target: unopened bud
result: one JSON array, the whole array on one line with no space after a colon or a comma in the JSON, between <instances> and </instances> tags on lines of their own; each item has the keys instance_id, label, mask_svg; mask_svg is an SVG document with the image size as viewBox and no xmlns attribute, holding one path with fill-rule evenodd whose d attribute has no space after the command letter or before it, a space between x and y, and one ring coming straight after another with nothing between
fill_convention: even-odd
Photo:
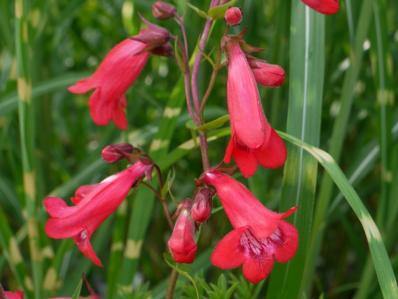
<instances>
[{"instance_id":1,"label":"unopened bud","mask_svg":"<svg viewBox=\"0 0 398 299\"><path fill-rule=\"evenodd\" d=\"M154 17L160 20L164 20L169 19L174 17L176 13L176 8L170 4L163 1L156 1L152 6L152 13Z\"/></svg>"},{"instance_id":2,"label":"unopened bud","mask_svg":"<svg viewBox=\"0 0 398 299\"><path fill-rule=\"evenodd\" d=\"M194 261L197 249L197 246L194 238L195 228L194 223L192 219L188 209L182 209L177 219L171 236L168 242L168 246L174 260L178 263L191 263Z\"/></svg>"},{"instance_id":3,"label":"unopened bud","mask_svg":"<svg viewBox=\"0 0 398 299\"><path fill-rule=\"evenodd\" d=\"M191 213L192 219L199 223L203 223L203 222L207 221L211 214L212 208L212 197L214 196L214 192L212 189L206 188L201 188L196 194L194 198L194 201L191 209Z\"/></svg>"},{"instance_id":4,"label":"unopened bud","mask_svg":"<svg viewBox=\"0 0 398 299\"><path fill-rule=\"evenodd\" d=\"M165 44L169 41L171 37L169 31L166 29L150 22L141 16L141 18L142 22L146 24L147 28L140 31L138 35L137 35L131 38L138 41L139 41L145 44L146 44L145 50L151 50L159 47Z\"/></svg>"},{"instance_id":5,"label":"unopened bud","mask_svg":"<svg viewBox=\"0 0 398 299\"><path fill-rule=\"evenodd\" d=\"M242 14L241 10L237 7L230 7L226 12L224 17L227 24L231 26L235 26L240 24L242 20Z\"/></svg>"},{"instance_id":6,"label":"unopened bud","mask_svg":"<svg viewBox=\"0 0 398 299\"><path fill-rule=\"evenodd\" d=\"M126 143L122 143L118 144L114 144L106 146L102 151L101 155L103 160L108 163L114 163L119 161L123 159L129 154L133 153L133 152L135 148L130 144Z\"/></svg>"},{"instance_id":7,"label":"unopened bud","mask_svg":"<svg viewBox=\"0 0 398 299\"><path fill-rule=\"evenodd\" d=\"M173 47L169 44L168 43L160 46L151 50L150 52L154 55L169 57L173 55Z\"/></svg>"},{"instance_id":8,"label":"unopened bud","mask_svg":"<svg viewBox=\"0 0 398 299\"><path fill-rule=\"evenodd\" d=\"M283 68L279 65L271 64L261 60L249 58L249 63L254 75L257 82L262 85L268 87L277 87L283 84L285 80L285 72Z\"/></svg>"}]
</instances>

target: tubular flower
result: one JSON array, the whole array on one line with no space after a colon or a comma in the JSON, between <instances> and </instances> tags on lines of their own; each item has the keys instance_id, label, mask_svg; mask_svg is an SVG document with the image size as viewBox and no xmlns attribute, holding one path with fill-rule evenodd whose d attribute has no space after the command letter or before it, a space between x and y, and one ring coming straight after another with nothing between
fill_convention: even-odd
<instances>
[{"instance_id":1,"label":"tubular flower","mask_svg":"<svg viewBox=\"0 0 398 299\"><path fill-rule=\"evenodd\" d=\"M194 261L197 249L197 246L194 237L195 230L194 223L191 217L189 209L183 202L183 207L180 209L179 214L177 219L171 236L168 242L168 246L174 260L178 263L191 263Z\"/></svg>"},{"instance_id":2,"label":"tubular flower","mask_svg":"<svg viewBox=\"0 0 398 299\"><path fill-rule=\"evenodd\" d=\"M117 208L127 196L132 186L145 176L152 171L152 164L146 162L138 161L133 165L119 173L109 177L99 183L94 185L82 186L78 188L74 196L71 200L75 206L67 206L64 200L54 197L47 197L44 201L44 205L47 212L50 216L45 226L46 233L50 238L59 239L72 238L80 251L96 265L101 266L103 265L97 256L90 242L91 237L94 232Z\"/></svg>"},{"instance_id":3,"label":"tubular flower","mask_svg":"<svg viewBox=\"0 0 398 299\"><path fill-rule=\"evenodd\" d=\"M258 83L266 87L277 87L283 84L285 80L285 71L280 65L270 64L265 61L257 59L249 58L249 63L252 70L255 78Z\"/></svg>"},{"instance_id":4,"label":"tubular flower","mask_svg":"<svg viewBox=\"0 0 398 299\"><path fill-rule=\"evenodd\" d=\"M266 278L272 270L275 261L285 263L293 258L297 250L298 244L298 233L295 227L283 219L295 212L296 208L292 208L287 212L280 214L269 210L263 206L245 186L227 175L215 170L213 170L205 173L202 177L203 182L215 187L226 214L234 229L229 233L218 243L213 252L211 258L212 264L222 269L231 269L236 268L242 265L243 274L246 279L252 283L257 283Z\"/></svg>"},{"instance_id":5,"label":"tubular flower","mask_svg":"<svg viewBox=\"0 0 398 299\"><path fill-rule=\"evenodd\" d=\"M13 292L9 291L5 291L3 292L5 299L24 299L24 293L21 291L17 291Z\"/></svg>"},{"instance_id":6,"label":"tubular flower","mask_svg":"<svg viewBox=\"0 0 398 299\"><path fill-rule=\"evenodd\" d=\"M226 41L226 48L228 56L228 70L227 93L228 108L231 122L231 138L224 158L224 162L229 163L233 156L240 170L245 177L250 177L255 173L258 164L268 168L273 168L280 167L286 161L286 148L284 143L279 136L271 127L264 114L261 103L256 81L245 54L240 47L239 42L232 38Z\"/></svg>"},{"instance_id":7,"label":"tubular flower","mask_svg":"<svg viewBox=\"0 0 398 299\"><path fill-rule=\"evenodd\" d=\"M323 14L334 14L338 12L339 10L339 1L337 0L302 0L303 4L304 3L313 9Z\"/></svg>"},{"instance_id":8,"label":"tubular flower","mask_svg":"<svg viewBox=\"0 0 398 299\"><path fill-rule=\"evenodd\" d=\"M148 23L148 28L143 30L136 36L124 40L118 44L108 53L95 72L91 76L76 83L68 88L69 91L76 94L82 94L94 89L89 101L90 114L95 124L101 126L107 125L112 120L119 129L127 129L127 121L125 111L127 104L125 96L126 91L135 81L142 71L148 60L151 51L155 53L161 53L165 51L165 45L169 39L169 34L167 30L152 24Z\"/></svg>"}]
</instances>

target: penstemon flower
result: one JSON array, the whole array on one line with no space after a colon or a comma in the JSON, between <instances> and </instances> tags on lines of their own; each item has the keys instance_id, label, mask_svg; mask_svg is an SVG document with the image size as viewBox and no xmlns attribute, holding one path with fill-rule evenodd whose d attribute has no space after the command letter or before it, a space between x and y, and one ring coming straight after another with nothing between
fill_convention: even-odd
<instances>
[{"instance_id":1,"label":"penstemon flower","mask_svg":"<svg viewBox=\"0 0 398 299\"><path fill-rule=\"evenodd\" d=\"M127 122L125 110L127 103L125 96L126 91L134 82L140 74L145 66L151 53L162 55L169 55L170 49L167 44L170 37L167 30L152 24L146 21L148 28L143 30L136 36L124 40L115 46L106 56L93 75L76 83L68 88L69 91L76 94L83 94L90 90L95 89L89 101L90 114L95 124L101 126L106 125L112 120L119 129L127 129Z\"/></svg>"},{"instance_id":2,"label":"penstemon flower","mask_svg":"<svg viewBox=\"0 0 398 299\"><path fill-rule=\"evenodd\" d=\"M21 291L17 291L13 292L9 291L4 291L3 294L5 298L6 299L24 299L24 293Z\"/></svg>"},{"instance_id":3,"label":"penstemon flower","mask_svg":"<svg viewBox=\"0 0 398 299\"><path fill-rule=\"evenodd\" d=\"M268 168L274 168L282 166L286 159L286 148L284 143L279 136L272 128L268 122L264 114L257 85L256 80L246 57L240 46L239 39L232 37L225 38L225 46L228 56L227 100L231 123L231 138L224 158L224 162L229 163L233 157L244 177L250 177L255 173L258 164Z\"/></svg>"},{"instance_id":4,"label":"penstemon flower","mask_svg":"<svg viewBox=\"0 0 398 299\"><path fill-rule=\"evenodd\" d=\"M45 226L46 233L50 238L59 239L72 238L75 243L81 252L95 264L102 267L102 264L91 245L90 240L92 235L99 226L113 213L126 197L132 187L141 179L152 171L153 164L146 162L138 161L123 171L109 177L99 183L94 185L82 186L78 188L72 200L74 206L67 206L63 199L55 197L47 197L44 201L44 205L46 210L50 216Z\"/></svg>"},{"instance_id":5,"label":"penstemon flower","mask_svg":"<svg viewBox=\"0 0 398 299\"><path fill-rule=\"evenodd\" d=\"M338 12L339 10L339 1L337 0L302 0L303 4L304 3L313 9L323 14L334 14Z\"/></svg>"},{"instance_id":6,"label":"penstemon flower","mask_svg":"<svg viewBox=\"0 0 398 299\"><path fill-rule=\"evenodd\" d=\"M227 175L216 170L212 170L202 174L201 181L214 187L220 200L226 214L234 229L224 237L217 245L212 254L211 259L212 264L222 269L232 269L242 266L243 275L249 282L256 283L266 278L272 270L275 261L285 263L294 257L298 246L298 233L295 227L282 219L291 215L297 208L292 208L287 212L280 214L269 210L263 206L245 186Z\"/></svg>"}]
</instances>

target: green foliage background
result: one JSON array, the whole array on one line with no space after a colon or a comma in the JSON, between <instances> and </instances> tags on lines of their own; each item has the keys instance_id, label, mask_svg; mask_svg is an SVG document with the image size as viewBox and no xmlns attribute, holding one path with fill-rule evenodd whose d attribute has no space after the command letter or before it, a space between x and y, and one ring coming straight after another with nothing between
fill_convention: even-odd
<instances>
[{"instance_id":1,"label":"green foliage background","mask_svg":"<svg viewBox=\"0 0 398 299\"><path fill-rule=\"evenodd\" d=\"M191 266L179 266L180 275L175 298L242 298L396 298L396 289L389 270L397 271L397 236L394 229L398 220L398 131L397 106L395 102L398 55L398 2L386 0L341 0L342 8L338 15L324 17L304 7L299 0L243 0L236 2L244 11L243 28L247 28L247 42L266 49L259 55L270 62L282 65L287 71L287 82L279 89L260 89L266 113L272 126L299 139L289 150L289 159L284 170L260 170L247 182L251 189L269 208L283 209L297 202L300 210L293 220L301 232L300 254L288 265L277 266L270 279L253 287L243 280L239 270L224 274L210 265L209 254L216 243L231 227L222 211L216 213L202 228L197 261ZM8 289L25 288L30 299L56 295L72 295L79 285L82 273L86 272L94 288L107 298L163 298L170 270L169 257L164 256L169 231L160 206L148 191L140 188L94 236L95 247L105 265L104 269L93 267L76 249L71 242L49 240L42 231L46 216L40 202L48 194L69 198L79 185L95 182L119 170L122 166L108 166L99 160L102 146L116 141L125 140L142 147L156 160L166 174L171 171L176 175L171 191L178 200L191 195L194 181L201 173L199 150L179 146L192 138L187 122L181 75L172 59L152 57L141 76L127 94L129 130L122 133L113 126L96 127L89 116L87 105L88 95L75 96L67 92L66 87L92 72L113 45L140 29L139 13L151 20L150 8L152 1L123 0L50 0L0 0L0 282ZM222 69L206 109L205 120L210 121L226 114L226 72ZM185 0L175 0L175 4L186 20L191 54L205 21L188 7ZM332 160L328 175L306 151L303 141L329 152L346 175L349 185ZM227 123L223 129L211 130L210 159L214 165L222 159L228 136ZM378 226L390 259L385 258L382 245L363 235L372 225L359 216L367 209ZM217 22L207 48L208 53L217 47L224 29L222 20ZM200 78L201 93L205 90L211 71L210 65L204 61ZM142 248L134 259L124 255L126 243ZM26 90L17 96L17 84L32 82L32 98ZM164 118L165 107L182 110L175 118ZM369 252L369 246L375 250L378 279ZM191 1L194 5L205 11L209 1ZM177 27L171 22L163 22L164 26L177 35ZM32 259L32 248L39 248L39 259ZM35 186L35 192L29 192L29 181ZM36 227L37 237L32 239L32 227ZM25 94L31 101L21 101Z\"/></svg>"}]
</instances>

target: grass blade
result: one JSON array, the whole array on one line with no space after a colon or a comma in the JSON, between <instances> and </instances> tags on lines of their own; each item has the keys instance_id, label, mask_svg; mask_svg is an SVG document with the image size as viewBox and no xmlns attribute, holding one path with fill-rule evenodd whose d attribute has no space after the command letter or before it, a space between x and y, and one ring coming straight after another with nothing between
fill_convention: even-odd
<instances>
[{"instance_id":1,"label":"grass blade","mask_svg":"<svg viewBox=\"0 0 398 299\"><path fill-rule=\"evenodd\" d=\"M326 152L313 146L309 145L290 135L280 132L282 137L289 142L303 149L314 157L323 167L332 180L343 194L346 200L361 223L363 229L368 243L373 264L378 280L384 298L398 298L398 288L392 265L390 261L379 230L376 224L354 189L352 187L332 156Z\"/></svg>"},{"instance_id":2,"label":"grass blade","mask_svg":"<svg viewBox=\"0 0 398 299\"><path fill-rule=\"evenodd\" d=\"M354 86L358 79L359 73L361 67L364 49L363 44L367 36L371 17L372 5L372 0L363 0L355 37L355 43L350 58L350 66L345 76L340 102L341 102L339 113L334 124L332 136L330 140L330 145L329 152L334 159L338 161L340 157L349 118L354 97ZM321 182L320 189L315 212L311 240L311 245L307 254L309 258L305 267L305 276L312 277L315 265L315 260L318 255L320 249L323 236L323 231L326 227L325 222L330 200L333 192L333 181L329 176L324 175Z\"/></svg>"},{"instance_id":3,"label":"grass blade","mask_svg":"<svg viewBox=\"0 0 398 299\"><path fill-rule=\"evenodd\" d=\"M324 17L298 1L292 1L292 19L290 37L290 80L289 105L287 127L287 132L305 142L318 145L320 137L321 115L324 79L324 61L325 57L324 38ZM312 221L317 173L317 162L301 148L289 147L289 154L284 171L282 194L280 209L285 210L293 206L299 206L298 211L293 218L293 222L299 231L300 235L300 244L296 257L286 265L277 266L271 277L267 298L297 298L302 291L308 277L301 275L306 259L306 254L309 243L309 238L312 226Z\"/></svg>"}]
</instances>

